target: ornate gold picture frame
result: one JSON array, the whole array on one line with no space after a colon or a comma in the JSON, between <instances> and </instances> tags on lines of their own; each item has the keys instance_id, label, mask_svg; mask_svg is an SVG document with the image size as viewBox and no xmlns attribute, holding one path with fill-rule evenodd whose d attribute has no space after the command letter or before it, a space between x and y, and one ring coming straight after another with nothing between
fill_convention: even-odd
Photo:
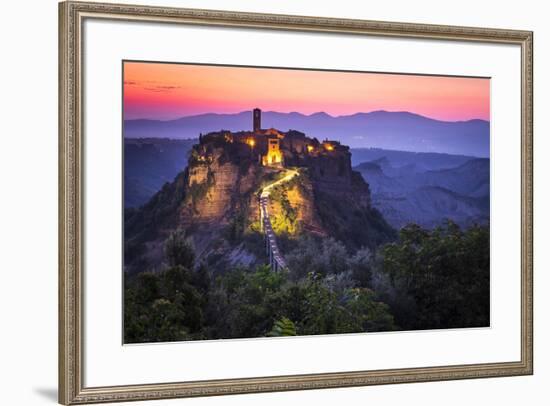
<instances>
[{"instance_id":1,"label":"ornate gold picture frame","mask_svg":"<svg viewBox=\"0 0 550 406\"><path fill-rule=\"evenodd\" d=\"M459 379L525 375L533 374L533 32L527 31L402 23L250 13L79 2L70 1L59 4L59 402L63 404L77 404L280 391L284 391ZM83 383L83 332L85 321L83 317L83 229L83 54L82 50L83 24L84 19L94 19L116 21L136 21L212 27L216 26L319 33L352 34L366 36L508 44L521 46L521 361L399 369L372 370L298 375L253 377L238 379L204 380L140 385L98 387L86 387Z\"/></svg>"}]
</instances>

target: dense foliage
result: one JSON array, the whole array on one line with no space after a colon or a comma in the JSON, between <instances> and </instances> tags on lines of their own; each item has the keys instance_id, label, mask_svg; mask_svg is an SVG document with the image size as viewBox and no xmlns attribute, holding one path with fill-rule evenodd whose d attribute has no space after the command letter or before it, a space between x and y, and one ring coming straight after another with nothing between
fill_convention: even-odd
<instances>
[{"instance_id":1,"label":"dense foliage","mask_svg":"<svg viewBox=\"0 0 550 406\"><path fill-rule=\"evenodd\" d=\"M398 241L383 246L375 252L366 247L350 252L346 245L332 238L315 239L310 237L297 239L295 248L286 255L289 270L275 273L267 265L254 268L236 268L220 274L215 273L204 265L196 263L192 241L181 231L174 232L165 243L166 266L160 271L125 275L125 342L176 341L185 340L388 331L392 330L487 326L489 322L489 232L487 227L476 226L464 231L452 222L430 231L411 225L401 230Z\"/></svg>"},{"instance_id":2,"label":"dense foliage","mask_svg":"<svg viewBox=\"0 0 550 406\"><path fill-rule=\"evenodd\" d=\"M416 225L410 225L401 229L399 242L385 246L382 252L377 289L386 302L390 304L397 321L402 329L427 329L488 326L490 309L490 256L489 227L474 226L463 232L455 223L449 222L443 227L439 227L431 231L425 230Z\"/></svg>"}]
</instances>

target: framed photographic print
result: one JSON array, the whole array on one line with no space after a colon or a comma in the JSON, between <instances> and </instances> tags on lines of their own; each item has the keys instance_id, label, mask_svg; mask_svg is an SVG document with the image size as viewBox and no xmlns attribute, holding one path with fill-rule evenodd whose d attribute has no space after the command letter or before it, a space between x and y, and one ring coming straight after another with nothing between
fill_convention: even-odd
<instances>
[{"instance_id":1,"label":"framed photographic print","mask_svg":"<svg viewBox=\"0 0 550 406\"><path fill-rule=\"evenodd\" d=\"M59 402L73 404L324 388L532 374L533 369L532 338L532 32L511 30L76 2L60 3L60 169L59 277L60 329Z\"/></svg>"}]
</instances>

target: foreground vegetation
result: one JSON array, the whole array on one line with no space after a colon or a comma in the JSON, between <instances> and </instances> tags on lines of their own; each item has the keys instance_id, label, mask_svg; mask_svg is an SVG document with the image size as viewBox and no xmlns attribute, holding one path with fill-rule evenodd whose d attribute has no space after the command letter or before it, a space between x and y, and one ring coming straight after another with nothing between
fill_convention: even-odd
<instances>
[{"instance_id":1,"label":"foreground vegetation","mask_svg":"<svg viewBox=\"0 0 550 406\"><path fill-rule=\"evenodd\" d=\"M287 254L288 271L274 273L266 266L233 269L216 275L203 264L197 264L192 243L182 231L174 232L165 244L166 265L161 272L142 272L125 278L125 339L126 343L294 335L302 335L489 326L489 232L487 227L475 226L463 231L451 221L447 225L429 231L412 224L402 229L397 241L380 247L376 253L365 247L350 253L345 245L331 238L318 239L303 237L296 241L297 246Z\"/></svg>"}]
</instances>

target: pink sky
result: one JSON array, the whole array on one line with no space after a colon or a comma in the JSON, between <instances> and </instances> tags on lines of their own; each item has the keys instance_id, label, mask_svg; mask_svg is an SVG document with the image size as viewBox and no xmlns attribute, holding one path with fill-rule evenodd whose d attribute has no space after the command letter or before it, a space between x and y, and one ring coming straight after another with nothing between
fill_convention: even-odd
<instances>
[{"instance_id":1,"label":"pink sky","mask_svg":"<svg viewBox=\"0 0 550 406\"><path fill-rule=\"evenodd\" d=\"M440 120L451 121L467 120L476 118L490 120L490 79L388 74L231 67L135 62L124 62L124 119L146 118L165 120L205 113L236 113L258 107L265 111L313 113L322 111L334 116L379 110L412 112Z\"/></svg>"}]
</instances>

